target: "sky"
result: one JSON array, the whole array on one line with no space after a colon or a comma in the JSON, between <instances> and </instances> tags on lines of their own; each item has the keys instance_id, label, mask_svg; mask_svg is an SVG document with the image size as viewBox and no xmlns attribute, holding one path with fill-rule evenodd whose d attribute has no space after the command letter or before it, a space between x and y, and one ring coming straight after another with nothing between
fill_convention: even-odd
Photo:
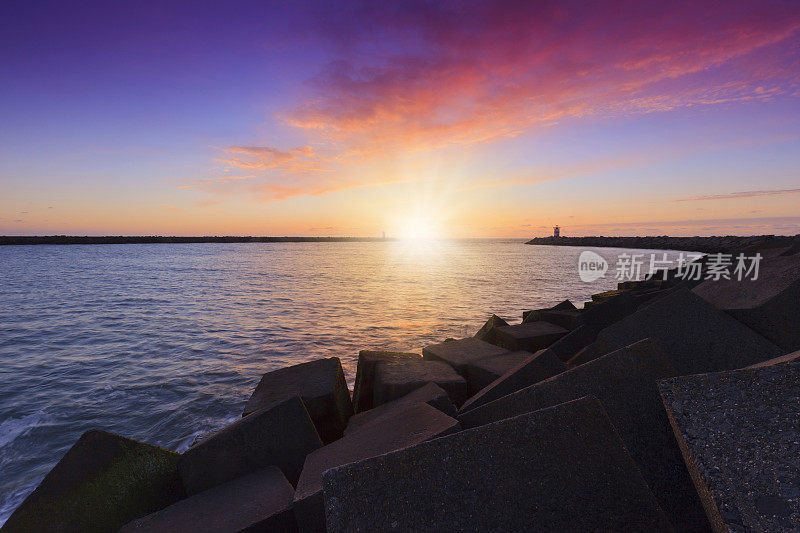
<instances>
[{"instance_id":1,"label":"sky","mask_svg":"<svg viewBox=\"0 0 800 533\"><path fill-rule=\"evenodd\" d=\"M795 0L752 1L462 2L106 2L0 2L0 235L317 235L425 237L530 237L550 234L557 223L565 235L639 235L800 234L800 3Z\"/></svg>"}]
</instances>

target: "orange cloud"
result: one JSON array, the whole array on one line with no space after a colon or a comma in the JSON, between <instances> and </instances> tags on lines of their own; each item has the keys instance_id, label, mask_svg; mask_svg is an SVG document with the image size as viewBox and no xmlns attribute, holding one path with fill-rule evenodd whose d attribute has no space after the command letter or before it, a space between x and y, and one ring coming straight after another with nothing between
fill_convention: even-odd
<instances>
[{"instance_id":1,"label":"orange cloud","mask_svg":"<svg viewBox=\"0 0 800 533\"><path fill-rule=\"evenodd\" d=\"M566 1L560 2L494 2L471 4L469 8L452 8L444 4L363 4L325 14L323 28L341 55L308 81L307 88L278 118L305 136L308 144L291 149L245 145L229 146L217 161L230 168L246 169L257 174L251 189L262 200L285 199L301 195L316 195L374 184L416 179L410 176L387 176L386 165L409 154L431 154L449 146L488 143L586 116L622 116L738 102L763 101L796 94L800 85L800 64L794 51L800 40L800 5L788 2L728 2L722 12L717 2L666 3L618 2L590 4ZM544 174L539 173L465 187L508 185L552 180L591 168Z\"/></svg>"}]
</instances>

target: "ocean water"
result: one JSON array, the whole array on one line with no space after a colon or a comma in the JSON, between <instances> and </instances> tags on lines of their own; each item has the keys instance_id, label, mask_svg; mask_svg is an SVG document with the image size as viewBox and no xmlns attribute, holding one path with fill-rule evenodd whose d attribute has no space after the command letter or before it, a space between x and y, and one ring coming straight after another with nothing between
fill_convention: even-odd
<instances>
[{"instance_id":1,"label":"ocean water","mask_svg":"<svg viewBox=\"0 0 800 533\"><path fill-rule=\"evenodd\" d=\"M613 271L594 283L581 282L576 266L581 248L526 246L522 241L484 240L428 242L99 245L0 247L0 525L85 430L99 428L183 452L198 437L239 418L248 396L264 372L321 357L339 356L352 387L359 349L387 349L419 352L423 346L450 337L472 336L492 312L517 323L523 310L552 305L568 297L577 304L595 293L616 287ZM594 249L613 265L618 255L631 250Z\"/></svg>"}]
</instances>

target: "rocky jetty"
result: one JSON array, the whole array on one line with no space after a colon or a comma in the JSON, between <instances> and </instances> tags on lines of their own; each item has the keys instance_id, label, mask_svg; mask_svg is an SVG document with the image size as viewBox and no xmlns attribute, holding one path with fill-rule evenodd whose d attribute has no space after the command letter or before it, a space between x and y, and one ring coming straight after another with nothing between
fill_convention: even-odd
<instances>
[{"instance_id":1,"label":"rocky jetty","mask_svg":"<svg viewBox=\"0 0 800 533\"><path fill-rule=\"evenodd\" d=\"M529 240L524 244L535 245L543 245L593 247L629 248L634 249L676 250L693 251L709 253L727 253L743 251L796 247L800 244L800 235L790 236L760 235L762 236L712 236L702 237L698 236L688 237L655 236L633 237L596 236L574 237L539 237Z\"/></svg>"},{"instance_id":2,"label":"rocky jetty","mask_svg":"<svg viewBox=\"0 0 800 533\"><path fill-rule=\"evenodd\" d=\"M176 244L199 243L299 243L312 242L369 242L392 241L397 239L373 237L300 237L286 236L282 237L260 236L86 236L55 235L51 236L0 236L0 245L60 245L113 244Z\"/></svg>"},{"instance_id":3,"label":"rocky jetty","mask_svg":"<svg viewBox=\"0 0 800 533\"><path fill-rule=\"evenodd\" d=\"M672 270L662 279L626 282L577 306L567 300L547 308L524 311L517 321L492 315L474 337L444 340L415 352L361 351L351 400L338 357L310 362L266 373L248 403L242 419L201 440L182 454L95 430L82 436L3 526L3 531L364 531L481 531L485 530L604 531L800 531L800 417L800 309L800 247L764 248L760 279L685 279ZM637 248L676 248L675 244L636 243Z\"/></svg>"}]
</instances>

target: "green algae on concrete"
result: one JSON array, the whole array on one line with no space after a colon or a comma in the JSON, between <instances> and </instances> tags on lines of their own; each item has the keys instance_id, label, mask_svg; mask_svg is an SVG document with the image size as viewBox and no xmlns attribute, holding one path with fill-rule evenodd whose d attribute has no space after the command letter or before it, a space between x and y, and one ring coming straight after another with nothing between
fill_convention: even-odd
<instances>
[{"instance_id":1,"label":"green algae on concrete","mask_svg":"<svg viewBox=\"0 0 800 533\"><path fill-rule=\"evenodd\" d=\"M38 486L13 513L2 528L2 532L31 531L113 531L132 520L156 511L174 503L185 496L177 468L179 454L159 447L98 430L90 430L83 434Z\"/></svg>"}]
</instances>

